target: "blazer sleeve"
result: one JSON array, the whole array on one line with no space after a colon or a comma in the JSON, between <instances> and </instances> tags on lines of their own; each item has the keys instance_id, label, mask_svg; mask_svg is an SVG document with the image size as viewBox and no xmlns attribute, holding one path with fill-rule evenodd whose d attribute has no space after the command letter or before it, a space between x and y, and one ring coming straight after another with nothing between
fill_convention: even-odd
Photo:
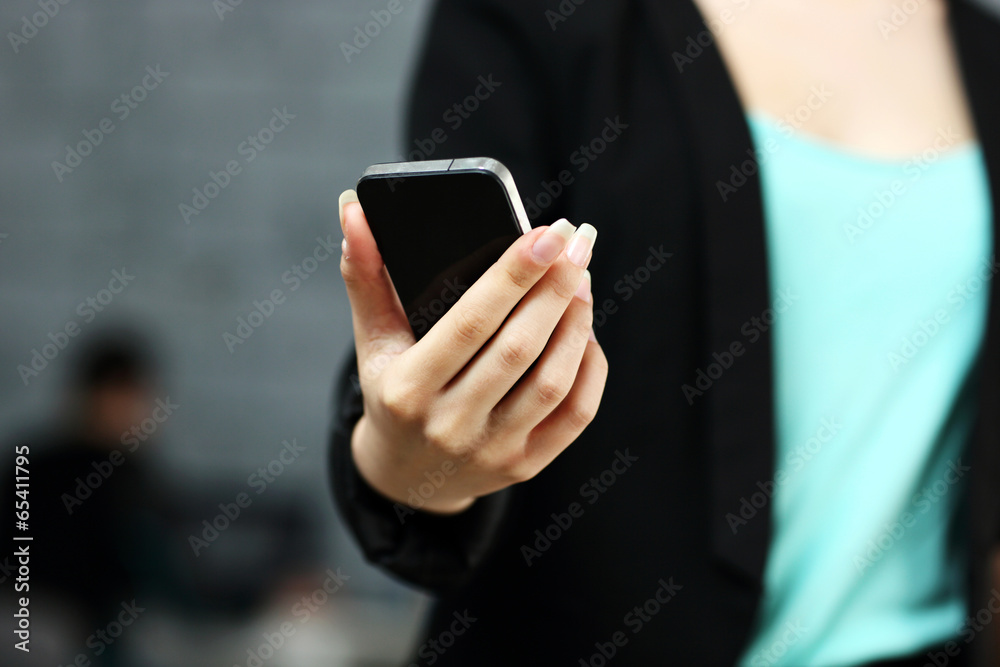
<instances>
[{"instance_id":1,"label":"blazer sleeve","mask_svg":"<svg viewBox=\"0 0 1000 667\"><path fill-rule=\"evenodd\" d=\"M524 197L533 196L546 178L552 179L553 148L558 139L547 127L554 108L548 99L554 92L539 65L546 57L533 46L548 28L536 3L486 0L444 0L435 7L411 92L407 126L408 141L403 153L410 160L484 156L497 158L511 170ZM363 412L363 400L357 379L356 358L352 352L342 368L337 385L331 441L332 485L337 506L368 560L416 586L440 593L460 586L473 575L518 503L511 502L516 486L479 499L467 511L450 517L410 511L378 494L360 475L351 456L350 435ZM555 202L544 209L546 223L557 219L560 202Z\"/></svg>"},{"instance_id":2,"label":"blazer sleeve","mask_svg":"<svg viewBox=\"0 0 1000 667\"><path fill-rule=\"evenodd\" d=\"M352 457L350 443L353 428L363 412L362 397L357 381L356 358L352 352L340 373L335 394L335 411L331 442L331 475L334 497L341 515L358 542L368 561L417 586L431 591L442 592L461 586L482 560L505 515L510 490L501 491L479 499L465 512L449 516L429 514L389 500L373 489L361 476Z\"/></svg>"}]
</instances>

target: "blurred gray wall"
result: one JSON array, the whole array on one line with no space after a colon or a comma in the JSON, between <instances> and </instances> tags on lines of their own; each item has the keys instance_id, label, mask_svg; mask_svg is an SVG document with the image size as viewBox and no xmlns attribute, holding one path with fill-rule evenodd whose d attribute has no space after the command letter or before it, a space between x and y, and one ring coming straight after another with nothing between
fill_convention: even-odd
<instances>
[{"instance_id":1,"label":"blurred gray wall","mask_svg":"<svg viewBox=\"0 0 1000 667\"><path fill-rule=\"evenodd\" d=\"M46 2L59 11L25 41L11 40L40 9L37 0L5 0L0 11L0 221L0 437L50 413L79 336L25 384L17 368L73 322L85 333L121 322L137 323L157 334L167 372L167 394L182 407L164 425L160 447L177 480L203 494L219 488L219 503L254 470L276 457L282 439L296 438L309 449L269 490L267 494L309 493L319 522L329 526L330 559L357 574L351 590L387 590L389 580L362 568L356 550L336 524L326 476L326 438L333 371L350 343L349 311L339 272L338 194L353 185L365 165L399 158L401 108L428 3L403 2L403 9L349 64L340 48L379 6L357 1L246 0L219 15L222 0L125 0ZM232 354L222 338L277 288L287 299ZM233 159L242 169L189 224L178 209ZM239 145L268 126L275 108L295 116L250 163ZM285 274L314 254L318 239L329 237L336 251L297 287ZM52 168L54 160L66 165L66 146L96 138L105 117L115 126L69 173ZM101 295L117 269L135 277L100 313L78 305ZM131 102L116 100L144 81L151 90L139 91ZM149 77L147 67L167 73Z\"/></svg>"}]
</instances>

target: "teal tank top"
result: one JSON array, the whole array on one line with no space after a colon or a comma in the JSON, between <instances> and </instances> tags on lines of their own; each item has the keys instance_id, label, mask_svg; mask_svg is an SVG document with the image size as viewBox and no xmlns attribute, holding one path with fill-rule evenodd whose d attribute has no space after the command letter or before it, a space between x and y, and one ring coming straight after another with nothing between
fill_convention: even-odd
<instances>
[{"instance_id":1,"label":"teal tank top","mask_svg":"<svg viewBox=\"0 0 1000 667\"><path fill-rule=\"evenodd\" d=\"M909 160L882 160L858 155L799 132L767 115L752 113L747 117L759 159L771 290L792 295L791 303L773 324L776 447L774 489L770 504L774 530L764 576L765 590L752 638L740 662L743 667L852 665L912 653L957 636L965 617L964 556L961 503L970 468L965 451L975 413L974 369L984 334L988 295L997 266L992 255L991 206L984 158L978 144L950 145L948 132L940 132L936 145Z\"/></svg>"}]
</instances>

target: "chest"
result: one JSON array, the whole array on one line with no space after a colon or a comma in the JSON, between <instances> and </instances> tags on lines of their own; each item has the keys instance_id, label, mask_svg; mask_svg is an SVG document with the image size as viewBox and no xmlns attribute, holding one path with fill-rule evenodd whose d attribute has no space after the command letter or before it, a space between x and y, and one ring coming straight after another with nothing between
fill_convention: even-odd
<instances>
[{"instance_id":1,"label":"chest","mask_svg":"<svg viewBox=\"0 0 1000 667\"><path fill-rule=\"evenodd\" d=\"M712 32L743 106L781 118L798 115L797 129L859 153L882 158L904 158L927 148L940 130L951 128L961 145L974 137L948 23L947 4L942 0L921 0L909 14L890 2L751 2L732 0L695 0Z\"/></svg>"}]
</instances>

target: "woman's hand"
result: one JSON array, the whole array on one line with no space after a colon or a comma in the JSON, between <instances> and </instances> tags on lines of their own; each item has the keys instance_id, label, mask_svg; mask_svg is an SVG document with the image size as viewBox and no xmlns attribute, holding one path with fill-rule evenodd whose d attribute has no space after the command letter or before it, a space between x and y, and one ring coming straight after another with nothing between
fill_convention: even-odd
<instances>
[{"instance_id":1,"label":"woman's hand","mask_svg":"<svg viewBox=\"0 0 1000 667\"><path fill-rule=\"evenodd\" d=\"M416 342L353 190L341 195L341 222L345 237L341 267L350 300L364 411L352 434L352 453L360 473L372 487L391 500L436 513L456 513L468 508L479 497L533 477L575 440L597 413L609 366L591 328L593 315L588 265L596 232L589 224L576 229L564 220L521 236L481 278L475 282L421 340Z\"/></svg>"}]
</instances>

